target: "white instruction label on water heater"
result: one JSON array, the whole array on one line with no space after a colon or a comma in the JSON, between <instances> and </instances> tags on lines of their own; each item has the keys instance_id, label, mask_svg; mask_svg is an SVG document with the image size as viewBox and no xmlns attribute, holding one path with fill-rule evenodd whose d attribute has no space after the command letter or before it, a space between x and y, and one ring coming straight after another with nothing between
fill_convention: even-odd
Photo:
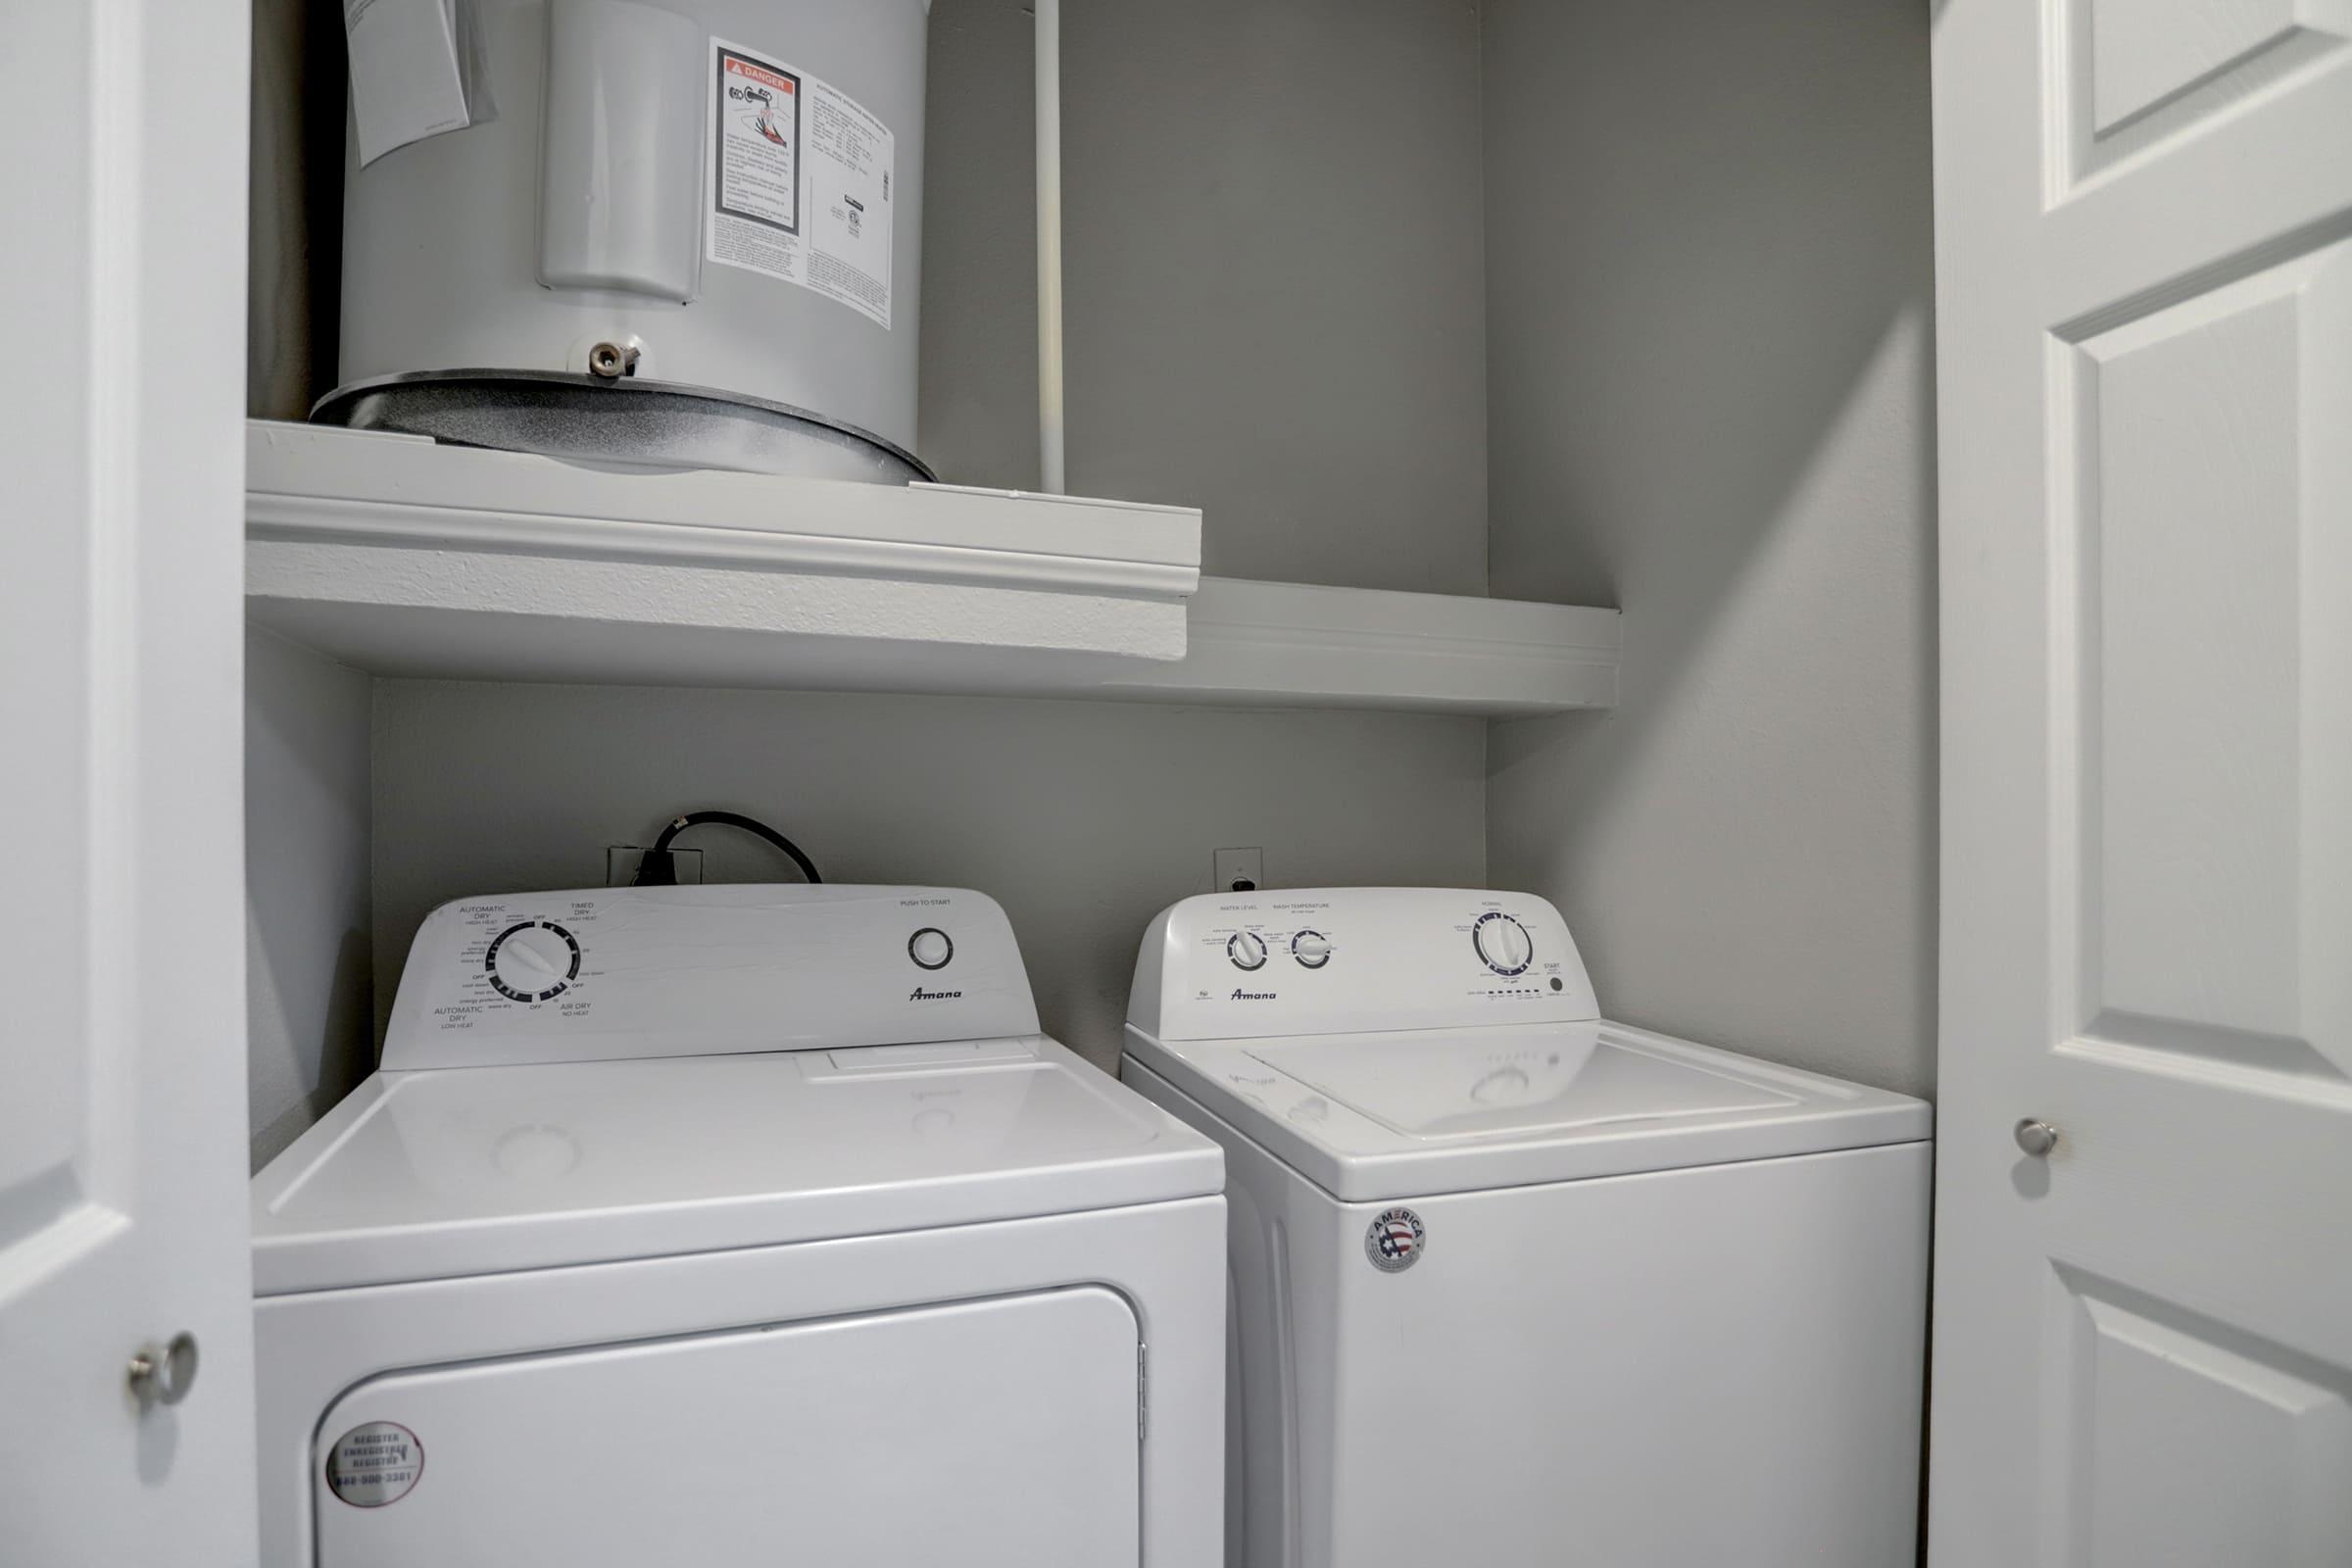
<instances>
[{"instance_id":1,"label":"white instruction label on water heater","mask_svg":"<svg viewBox=\"0 0 2352 1568\"><path fill-rule=\"evenodd\" d=\"M712 198L706 244L709 260L789 281L845 304L886 328L890 327L896 139L888 127L854 100L794 67L715 38L711 44Z\"/></svg>"}]
</instances>

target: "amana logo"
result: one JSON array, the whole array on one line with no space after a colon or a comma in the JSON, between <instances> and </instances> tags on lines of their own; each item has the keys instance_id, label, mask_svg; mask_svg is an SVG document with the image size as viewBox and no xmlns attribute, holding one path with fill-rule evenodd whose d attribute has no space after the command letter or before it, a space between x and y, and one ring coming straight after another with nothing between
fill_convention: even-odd
<instances>
[{"instance_id":1,"label":"amana logo","mask_svg":"<svg viewBox=\"0 0 2352 1568\"><path fill-rule=\"evenodd\" d=\"M1232 1000L1275 1000L1278 994L1270 992L1249 992L1237 988L1232 995Z\"/></svg>"},{"instance_id":2,"label":"amana logo","mask_svg":"<svg viewBox=\"0 0 2352 1568\"><path fill-rule=\"evenodd\" d=\"M914 1002L957 999L961 997L961 991L928 991L918 986L910 993L909 1000Z\"/></svg>"}]
</instances>

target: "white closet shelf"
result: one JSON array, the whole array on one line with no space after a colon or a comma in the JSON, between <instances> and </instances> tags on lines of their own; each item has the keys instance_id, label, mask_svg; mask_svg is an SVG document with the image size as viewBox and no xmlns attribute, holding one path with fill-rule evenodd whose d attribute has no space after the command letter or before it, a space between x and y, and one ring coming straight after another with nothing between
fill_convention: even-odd
<instances>
[{"instance_id":1,"label":"white closet shelf","mask_svg":"<svg viewBox=\"0 0 2352 1568\"><path fill-rule=\"evenodd\" d=\"M254 420L248 445L248 615L254 622L364 669L399 676L602 683L962 693L1521 714L1612 705L1619 632L1616 612L1507 601L1201 577L1198 510L942 486L891 487L709 471L614 472L525 455L445 447L416 438Z\"/></svg>"}]
</instances>

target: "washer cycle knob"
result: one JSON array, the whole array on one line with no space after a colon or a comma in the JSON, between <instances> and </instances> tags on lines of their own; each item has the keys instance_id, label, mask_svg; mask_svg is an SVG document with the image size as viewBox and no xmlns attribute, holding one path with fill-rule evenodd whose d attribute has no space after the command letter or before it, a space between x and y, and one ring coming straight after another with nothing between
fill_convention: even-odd
<instances>
[{"instance_id":1,"label":"washer cycle knob","mask_svg":"<svg viewBox=\"0 0 2352 1568\"><path fill-rule=\"evenodd\" d=\"M1495 973L1508 976L1525 972L1532 960L1532 942L1524 927L1515 919L1498 911L1490 911L1480 917L1473 930L1473 942L1479 956Z\"/></svg>"},{"instance_id":2,"label":"washer cycle knob","mask_svg":"<svg viewBox=\"0 0 2352 1568\"><path fill-rule=\"evenodd\" d=\"M1268 955L1264 940L1254 933L1245 931L1237 933L1228 940L1227 951L1232 962L1245 971L1256 970L1265 964Z\"/></svg>"}]
</instances>

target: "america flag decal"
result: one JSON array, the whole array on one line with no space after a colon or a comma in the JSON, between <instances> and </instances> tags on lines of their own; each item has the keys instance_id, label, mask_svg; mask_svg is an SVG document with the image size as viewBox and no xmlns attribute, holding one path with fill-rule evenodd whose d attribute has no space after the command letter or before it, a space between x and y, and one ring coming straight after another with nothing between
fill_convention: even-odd
<instances>
[{"instance_id":1,"label":"america flag decal","mask_svg":"<svg viewBox=\"0 0 2352 1568\"><path fill-rule=\"evenodd\" d=\"M1408 1207L1392 1207L1376 1216L1367 1230L1365 1241L1366 1255L1375 1268L1387 1273L1399 1273L1416 1263L1425 1250L1426 1230L1420 1217Z\"/></svg>"}]
</instances>

